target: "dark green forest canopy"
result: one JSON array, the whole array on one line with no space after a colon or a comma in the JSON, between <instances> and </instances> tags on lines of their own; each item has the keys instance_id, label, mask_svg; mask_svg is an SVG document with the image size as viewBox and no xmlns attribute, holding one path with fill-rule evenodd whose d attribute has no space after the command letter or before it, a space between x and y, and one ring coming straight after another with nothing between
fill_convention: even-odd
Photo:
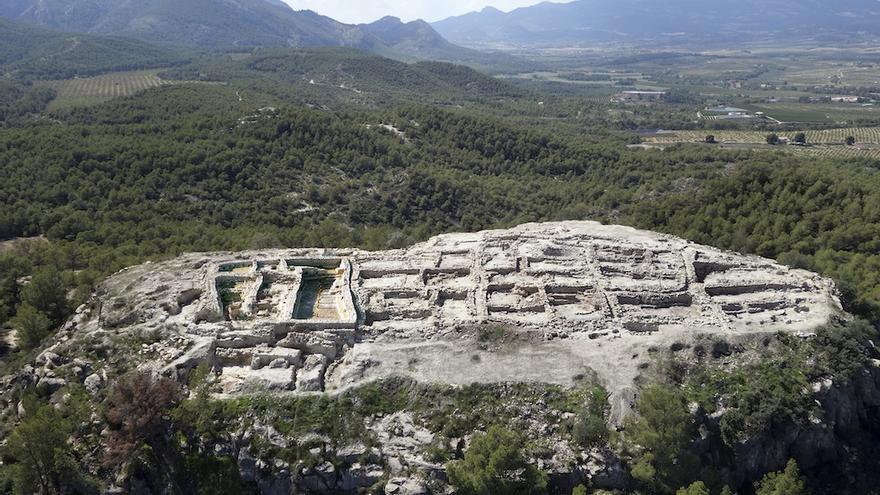
<instances>
[{"instance_id":1,"label":"dark green forest canopy","mask_svg":"<svg viewBox=\"0 0 880 495\"><path fill-rule=\"evenodd\" d=\"M589 140L596 134L643 128L692 128L704 125L693 120L693 103L671 103L662 107L609 105L605 94L597 100L595 94L588 90L533 85L530 81L493 78L468 67L440 62L406 63L348 48L306 48L302 49L257 49L247 53L212 54L196 58L192 62L164 70L159 74L163 79L181 81L198 81L229 85L249 94L271 99L276 104L289 104L330 111L379 111L406 105L428 105L454 110L464 110L484 116L489 115L555 132L560 128L581 132L580 138Z\"/></svg>"},{"instance_id":2,"label":"dark green forest canopy","mask_svg":"<svg viewBox=\"0 0 880 495\"><path fill-rule=\"evenodd\" d=\"M35 262L102 276L131 263L192 250L238 249L267 246L362 246L374 249L402 246L441 232L508 226L528 221L596 219L672 232L697 241L775 257L837 277L854 306L868 312L880 296L878 270L880 181L871 163L842 164L781 154L739 152L692 147L659 151L627 150L625 137L605 132L554 131L469 112L416 106L369 112L332 113L286 106L266 108L278 100L250 92L242 102L235 88L219 85L181 85L157 89L96 107L57 114L58 121L13 126L0 132L0 238L46 235L55 254ZM404 137L381 127L392 124Z\"/></svg>"},{"instance_id":3,"label":"dark green forest canopy","mask_svg":"<svg viewBox=\"0 0 880 495\"><path fill-rule=\"evenodd\" d=\"M264 77L274 74L281 78L298 79L319 74L335 81L346 82L353 88L395 88L399 91L405 91L413 96L444 92L449 96L459 95L524 97L527 92L510 83L491 77L465 66L439 62L421 62L410 64L350 49L340 49L319 48L315 49L285 50L259 50L251 57L245 59L242 65Z\"/></svg>"},{"instance_id":4,"label":"dark green forest canopy","mask_svg":"<svg viewBox=\"0 0 880 495\"><path fill-rule=\"evenodd\" d=\"M708 176L712 169L699 158L675 168L644 155L619 153L620 141L604 146L588 145L505 124L497 120L417 107L388 113L338 115L302 109L257 110L252 103L237 102L231 89L213 86L182 86L157 90L141 96L66 115L63 124L48 124L7 130L0 139L7 180L3 183L5 208L0 222L3 238L45 233L55 240L87 240L100 244L150 238L152 233L141 228L122 237L101 235L113 225L175 224L195 221L220 228L302 228L330 219L348 227L390 227L403 230L414 239L450 229L475 229L529 220L572 217L611 211L643 182L670 180L692 168ZM350 243L351 239L309 238L295 243ZM384 123L393 124L405 134L405 140L376 126Z\"/></svg>"},{"instance_id":5,"label":"dark green forest canopy","mask_svg":"<svg viewBox=\"0 0 880 495\"><path fill-rule=\"evenodd\" d=\"M0 18L0 76L26 80L41 79L61 79L107 72L168 66L186 61L186 57L178 50L152 45L144 42L118 37L103 37L61 32L21 23L17 23Z\"/></svg>"},{"instance_id":6,"label":"dark green forest canopy","mask_svg":"<svg viewBox=\"0 0 880 495\"><path fill-rule=\"evenodd\" d=\"M55 96L55 91L49 88L36 86L26 83L11 81L0 81L0 126L4 126L7 121L44 110L46 106Z\"/></svg>"},{"instance_id":7,"label":"dark green forest canopy","mask_svg":"<svg viewBox=\"0 0 880 495\"><path fill-rule=\"evenodd\" d=\"M518 98L540 99L536 93L486 75L468 67L440 62L422 62L410 64L352 49L340 48L307 48L303 49L258 49L248 53L216 54L199 58L191 63L165 70L159 75L170 80L223 82L247 90L271 96L279 101L329 110L358 109L368 108L375 109L410 103L450 105L463 104L495 104L502 100L509 106Z\"/></svg>"}]
</instances>

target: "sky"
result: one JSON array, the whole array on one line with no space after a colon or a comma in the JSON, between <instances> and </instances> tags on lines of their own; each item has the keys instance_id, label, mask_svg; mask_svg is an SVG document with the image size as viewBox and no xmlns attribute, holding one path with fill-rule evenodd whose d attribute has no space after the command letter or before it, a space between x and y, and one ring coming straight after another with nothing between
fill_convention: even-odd
<instances>
[{"instance_id":1,"label":"sky","mask_svg":"<svg viewBox=\"0 0 880 495\"><path fill-rule=\"evenodd\" d=\"M481 9L487 6L492 6L504 11L540 3L541 0L284 0L296 10L308 9L346 23L363 23L375 21L387 15L395 16L407 21L421 19L431 22Z\"/></svg>"}]
</instances>

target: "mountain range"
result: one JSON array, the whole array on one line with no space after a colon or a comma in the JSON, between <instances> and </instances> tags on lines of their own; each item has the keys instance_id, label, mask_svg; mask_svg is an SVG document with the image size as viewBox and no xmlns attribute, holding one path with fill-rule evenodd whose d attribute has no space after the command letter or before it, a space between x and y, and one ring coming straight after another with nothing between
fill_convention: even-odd
<instances>
[{"instance_id":1,"label":"mountain range","mask_svg":"<svg viewBox=\"0 0 880 495\"><path fill-rule=\"evenodd\" d=\"M390 16L371 24L354 25L344 24L310 11L296 11L280 0L4 0L0 5L0 17L70 32L120 36L151 42L209 49L251 48L260 46L281 47L343 46L357 48L399 58L418 59L470 60L478 57L478 53L450 44L428 24L421 21L406 23Z\"/></svg>"},{"instance_id":2,"label":"mountain range","mask_svg":"<svg viewBox=\"0 0 880 495\"><path fill-rule=\"evenodd\" d=\"M836 40L880 36L880 3L876 0L711 0L663 0L579 0L569 3L543 3L506 13L491 7L481 11L450 18L433 24L434 28L450 42L476 47L495 46L535 46L560 47L582 44L609 43L630 43L665 44L753 42L802 39L806 38Z\"/></svg>"}]
</instances>

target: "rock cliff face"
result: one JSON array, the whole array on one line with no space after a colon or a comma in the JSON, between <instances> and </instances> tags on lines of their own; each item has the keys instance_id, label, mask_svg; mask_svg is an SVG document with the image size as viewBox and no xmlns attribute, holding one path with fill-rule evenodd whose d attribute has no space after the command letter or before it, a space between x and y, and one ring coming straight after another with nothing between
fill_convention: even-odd
<instances>
[{"instance_id":1,"label":"rock cliff face","mask_svg":"<svg viewBox=\"0 0 880 495\"><path fill-rule=\"evenodd\" d=\"M769 260L726 252L658 234L589 222L528 224L510 230L444 235L405 250L378 252L324 249L280 250L237 253L189 254L167 262L143 265L119 272L101 287L97 309L79 317L78 334L159 332L164 337L145 352L141 365L180 375L203 361L219 372L225 395L267 390L288 393L334 392L378 378L405 374L421 381L461 384L476 382L541 382L568 385L587 372L595 372L614 392L629 387L647 361L648 348L675 345L706 333L731 338L782 331L807 333L841 310L832 283L813 274L784 267ZM493 345L505 341L505 352L493 352Z\"/></svg>"}]
</instances>

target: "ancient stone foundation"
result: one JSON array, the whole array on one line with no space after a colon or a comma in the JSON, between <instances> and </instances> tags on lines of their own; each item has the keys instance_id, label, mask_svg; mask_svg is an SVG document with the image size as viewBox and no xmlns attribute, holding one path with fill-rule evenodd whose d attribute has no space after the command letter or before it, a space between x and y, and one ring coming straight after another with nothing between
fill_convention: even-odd
<instances>
[{"instance_id":1,"label":"ancient stone foundation","mask_svg":"<svg viewBox=\"0 0 880 495\"><path fill-rule=\"evenodd\" d=\"M543 381L566 384L585 369L623 385L637 374L641 352L650 346L670 344L697 334L731 336L777 332L810 332L840 310L832 283L811 273L781 266L771 261L696 245L670 236L589 222L528 224L509 230L440 236L406 250L379 252L317 249L187 255L165 263L137 267L119 273L104 285L113 303L104 305L98 324L105 327L158 327L190 339L190 345L173 361L161 364L168 373L182 372L199 363L209 363L220 376L226 395L255 391L310 392L344 388L365 380L396 374L410 374L419 379L460 383L472 381ZM473 345L473 331L489 324L529 337L529 346L493 352Z\"/></svg>"}]
</instances>

